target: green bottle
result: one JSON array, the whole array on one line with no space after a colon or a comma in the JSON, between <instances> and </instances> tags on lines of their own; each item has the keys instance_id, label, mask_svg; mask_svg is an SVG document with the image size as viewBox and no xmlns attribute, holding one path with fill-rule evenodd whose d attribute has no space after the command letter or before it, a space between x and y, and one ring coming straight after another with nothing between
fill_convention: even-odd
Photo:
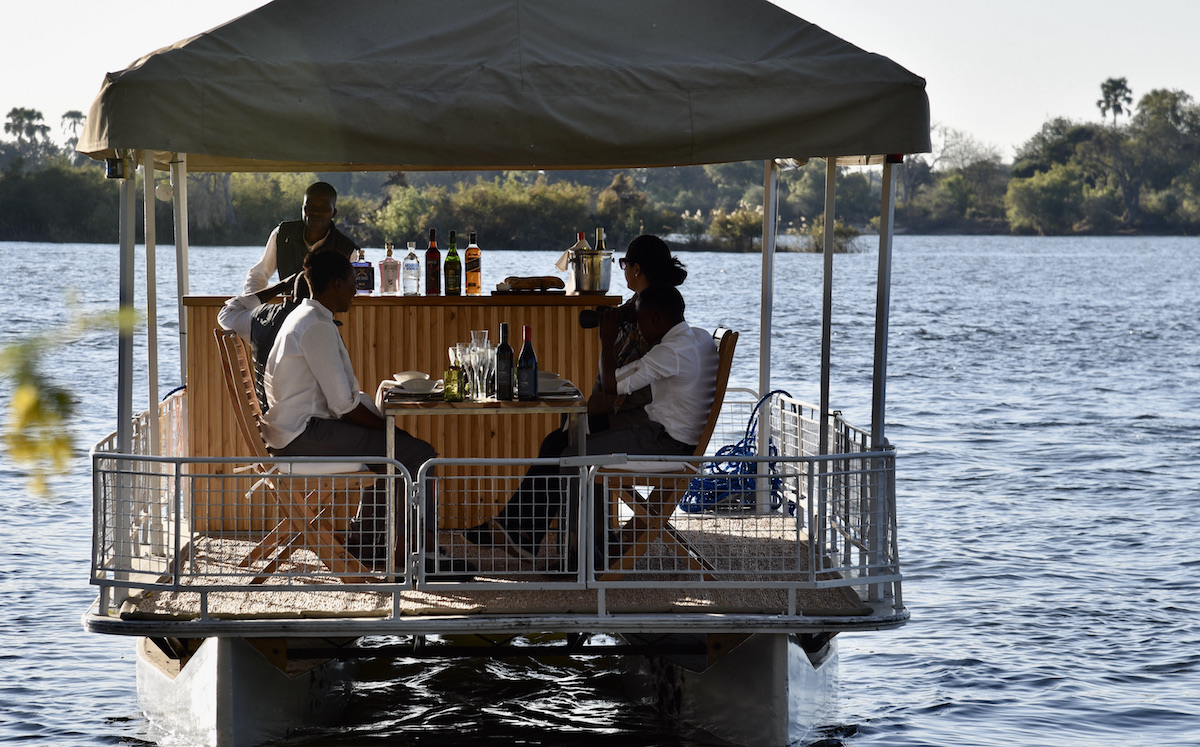
<instances>
[{"instance_id":1,"label":"green bottle","mask_svg":"<svg viewBox=\"0 0 1200 747\"><path fill-rule=\"evenodd\" d=\"M446 296L462 296L462 262L456 247L456 232L452 230L449 234L449 247L444 262L445 285L444 292Z\"/></svg>"}]
</instances>

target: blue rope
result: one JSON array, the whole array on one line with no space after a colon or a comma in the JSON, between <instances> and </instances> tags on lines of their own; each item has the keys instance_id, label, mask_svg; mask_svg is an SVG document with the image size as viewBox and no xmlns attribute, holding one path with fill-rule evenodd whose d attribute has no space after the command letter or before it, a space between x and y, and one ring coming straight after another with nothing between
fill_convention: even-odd
<instances>
[{"instance_id":1,"label":"blue rope","mask_svg":"<svg viewBox=\"0 0 1200 747\"><path fill-rule=\"evenodd\" d=\"M750 509L756 506L758 462L729 461L730 457L757 456L757 421L760 408L774 395L791 396L787 391L773 390L760 399L753 409L743 438L735 443L724 446L716 452L715 457L726 457L703 463L702 475L692 478L686 493L681 497L679 505L684 512L693 513ZM778 510L782 504L782 478L774 475L771 479L771 509ZM769 439L768 456L778 456L778 450L773 439ZM776 475L778 471L776 462L769 462L769 474ZM790 505L789 512L793 512L795 507Z\"/></svg>"}]
</instances>

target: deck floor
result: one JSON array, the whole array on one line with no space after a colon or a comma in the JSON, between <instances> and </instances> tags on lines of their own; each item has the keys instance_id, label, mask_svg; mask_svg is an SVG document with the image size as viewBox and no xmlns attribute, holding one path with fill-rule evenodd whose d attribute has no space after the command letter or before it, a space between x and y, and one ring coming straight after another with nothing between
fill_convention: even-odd
<instances>
[{"instance_id":1,"label":"deck floor","mask_svg":"<svg viewBox=\"0 0 1200 747\"><path fill-rule=\"evenodd\" d=\"M786 589L762 587L762 581L794 578L807 570L807 542L796 540L794 523L781 517L681 517L671 523L714 564L721 582L736 582L736 588L670 588L635 586L639 582L696 581L696 572L689 572L660 544L651 545L625 579L632 584L605 589L605 609L610 613L737 613L782 614L789 608ZM200 617L203 586L240 586L236 591L208 591L207 614L214 618L247 620L352 617L386 617L393 612L392 590L374 590L371 583L347 584L330 575L310 551L297 551L260 585L251 586L254 574L236 565L253 545L245 539L202 536L192 542L178 581L193 590L162 590L143 593L125 604L121 617L130 620L190 620ZM472 615L528 616L595 613L600 608L597 589L553 588L557 578L545 574L557 559L552 551L537 560L516 559L498 549L485 552L462 543L454 533L442 533L438 541L453 554L462 558L470 547L470 558L480 569L474 581L486 583L485 588L460 589L461 584L445 584L436 589L396 591L401 616ZM873 612L849 587L797 590L797 610L809 616L862 616ZM296 589L297 585L327 587L319 589Z\"/></svg>"}]
</instances>

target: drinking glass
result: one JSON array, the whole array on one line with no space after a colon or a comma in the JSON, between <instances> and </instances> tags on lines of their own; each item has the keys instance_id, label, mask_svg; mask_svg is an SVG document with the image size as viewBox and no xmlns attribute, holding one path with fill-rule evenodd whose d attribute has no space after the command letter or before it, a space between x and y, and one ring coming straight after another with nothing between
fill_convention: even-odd
<instances>
[{"instance_id":1,"label":"drinking glass","mask_svg":"<svg viewBox=\"0 0 1200 747\"><path fill-rule=\"evenodd\" d=\"M486 347L485 363L484 384L487 391L487 398L495 398L496 394L496 347Z\"/></svg>"}]
</instances>

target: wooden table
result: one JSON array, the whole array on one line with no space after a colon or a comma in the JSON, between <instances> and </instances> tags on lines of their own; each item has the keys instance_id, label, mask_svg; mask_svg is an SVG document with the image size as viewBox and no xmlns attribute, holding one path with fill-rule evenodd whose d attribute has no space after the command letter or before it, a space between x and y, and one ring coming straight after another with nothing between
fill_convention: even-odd
<instances>
[{"instance_id":1,"label":"wooden table","mask_svg":"<svg viewBox=\"0 0 1200 747\"><path fill-rule=\"evenodd\" d=\"M586 444L587 400L578 390L573 396L552 395L533 401L499 401L494 399L450 402L442 400L440 394L421 396L397 395L394 390L383 398L383 410L387 423L387 455L394 458L396 417L424 417L433 416L467 418L466 430L479 432L482 438L487 433L491 442L508 444L510 448L521 449L525 440L507 437L518 429L513 427L514 421L525 420L535 423L542 421L544 415L566 414L575 443ZM468 502L456 499L452 490L448 492L439 484L439 505L444 507L439 517L441 530L473 525L495 514L509 497L507 492L493 497L488 503ZM456 454L457 458L481 457L534 458L536 453L520 453ZM523 474L524 466L508 467L496 466L491 469L491 474ZM488 472L484 466L462 470L467 475L482 476Z\"/></svg>"}]
</instances>

